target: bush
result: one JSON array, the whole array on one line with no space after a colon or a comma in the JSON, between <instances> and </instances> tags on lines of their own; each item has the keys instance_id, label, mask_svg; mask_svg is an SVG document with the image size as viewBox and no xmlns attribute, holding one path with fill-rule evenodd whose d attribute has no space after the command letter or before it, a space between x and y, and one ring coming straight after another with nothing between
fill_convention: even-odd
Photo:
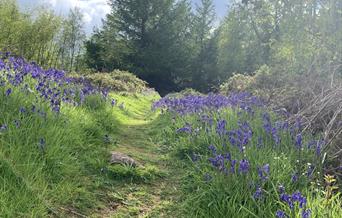
<instances>
[{"instance_id":1,"label":"bush","mask_svg":"<svg viewBox=\"0 0 342 218\"><path fill-rule=\"evenodd\" d=\"M253 81L254 79L253 77L249 75L239 74L235 74L230 78L229 78L227 82L223 83L220 87L220 92L223 94L228 94L231 92L242 91L246 91L249 87Z\"/></svg>"},{"instance_id":2,"label":"bush","mask_svg":"<svg viewBox=\"0 0 342 218\"><path fill-rule=\"evenodd\" d=\"M148 90L147 83L139 78L133 74L126 71L114 70L113 72L109 73L92 73L81 76L76 74L72 74L72 78L73 77L77 79L83 78L92 84L92 85L101 89L105 89L109 91L123 92L134 93L140 93Z\"/></svg>"},{"instance_id":3,"label":"bush","mask_svg":"<svg viewBox=\"0 0 342 218\"><path fill-rule=\"evenodd\" d=\"M179 92L173 93L169 93L171 94L166 95L166 97L173 98L178 98L186 96L196 95L199 96L203 96L203 94L198 91L195 90L191 88L187 88Z\"/></svg>"},{"instance_id":4,"label":"bush","mask_svg":"<svg viewBox=\"0 0 342 218\"><path fill-rule=\"evenodd\" d=\"M341 107L342 97L341 89L342 85L341 77L335 75L333 71L317 72L311 71L301 74L292 74L279 72L277 69L263 66L251 76L236 74L221 86L220 92L226 94L236 91L248 91L264 99L268 106L276 110L285 112L289 116L289 120L293 123L298 119L302 120L305 129L309 131L314 135L324 133L328 154L328 158L333 158L335 163L333 168L337 169L342 164L338 161L342 156L340 145L342 141L342 127L340 123L342 115Z\"/></svg>"}]
</instances>

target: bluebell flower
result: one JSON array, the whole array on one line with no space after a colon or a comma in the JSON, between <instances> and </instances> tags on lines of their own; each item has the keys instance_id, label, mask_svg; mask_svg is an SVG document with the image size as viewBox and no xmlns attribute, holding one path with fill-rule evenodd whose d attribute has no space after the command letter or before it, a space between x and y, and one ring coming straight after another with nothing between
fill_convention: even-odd
<instances>
[{"instance_id":1,"label":"bluebell flower","mask_svg":"<svg viewBox=\"0 0 342 218\"><path fill-rule=\"evenodd\" d=\"M225 168L225 164L223 155L219 154L221 155L215 155L217 156L208 159L211 164L219 170L222 171L224 171Z\"/></svg>"},{"instance_id":2,"label":"bluebell flower","mask_svg":"<svg viewBox=\"0 0 342 218\"><path fill-rule=\"evenodd\" d=\"M5 124L4 124L0 126L0 132L6 131L8 128L9 127Z\"/></svg>"},{"instance_id":3,"label":"bluebell flower","mask_svg":"<svg viewBox=\"0 0 342 218\"><path fill-rule=\"evenodd\" d=\"M301 149L302 147L302 135L300 134L299 133L296 137L295 144L298 149Z\"/></svg>"},{"instance_id":4,"label":"bluebell flower","mask_svg":"<svg viewBox=\"0 0 342 218\"><path fill-rule=\"evenodd\" d=\"M250 165L248 160L244 159L240 161L239 168L239 172L242 173L248 173Z\"/></svg>"},{"instance_id":5,"label":"bluebell flower","mask_svg":"<svg viewBox=\"0 0 342 218\"><path fill-rule=\"evenodd\" d=\"M291 181L293 182L297 182L299 178L297 173L293 173L295 174L292 174Z\"/></svg>"},{"instance_id":6,"label":"bluebell flower","mask_svg":"<svg viewBox=\"0 0 342 218\"><path fill-rule=\"evenodd\" d=\"M271 128L271 133L274 141L276 145L279 145L281 141L281 138L279 132L276 128Z\"/></svg>"},{"instance_id":7,"label":"bluebell flower","mask_svg":"<svg viewBox=\"0 0 342 218\"><path fill-rule=\"evenodd\" d=\"M261 148L263 145L263 140L261 136L258 136L257 144L257 148Z\"/></svg>"},{"instance_id":8,"label":"bluebell flower","mask_svg":"<svg viewBox=\"0 0 342 218\"><path fill-rule=\"evenodd\" d=\"M287 218L288 216L284 211L280 210L279 209L276 213L276 217L279 218Z\"/></svg>"},{"instance_id":9,"label":"bluebell flower","mask_svg":"<svg viewBox=\"0 0 342 218\"><path fill-rule=\"evenodd\" d=\"M225 160L230 161L231 161L231 154L229 153L228 153L224 154L224 156Z\"/></svg>"},{"instance_id":10,"label":"bluebell flower","mask_svg":"<svg viewBox=\"0 0 342 218\"><path fill-rule=\"evenodd\" d=\"M311 216L311 210L309 209L305 209L307 210L302 210L302 215L301 213L302 217L303 218L310 218Z\"/></svg>"},{"instance_id":11,"label":"bluebell flower","mask_svg":"<svg viewBox=\"0 0 342 218\"><path fill-rule=\"evenodd\" d=\"M19 112L22 113L26 113L26 111L25 107L20 107Z\"/></svg>"},{"instance_id":12,"label":"bluebell flower","mask_svg":"<svg viewBox=\"0 0 342 218\"><path fill-rule=\"evenodd\" d=\"M116 104L116 100L114 99L111 100L111 105L114 107Z\"/></svg>"},{"instance_id":13,"label":"bluebell flower","mask_svg":"<svg viewBox=\"0 0 342 218\"><path fill-rule=\"evenodd\" d=\"M216 130L217 134L222 137L224 135L225 135L227 130L226 129L226 122L227 124L226 120L219 120L217 123Z\"/></svg>"},{"instance_id":14,"label":"bluebell flower","mask_svg":"<svg viewBox=\"0 0 342 218\"><path fill-rule=\"evenodd\" d=\"M283 185L279 185L278 188L279 193L283 194L284 192L285 194L285 187Z\"/></svg>"},{"instance_id":15,"label":"bluebell flower","mask_svg":"<svg viewBox=\"0 0 342 218\"><path fill-rule=\"evenodd\" d=\"M217 150L217 149L214 145L210 145L209 147L208 145L208 149L213 153L211 154L216 154Z\"/></svg>"},{"instance_id":16,"label":"bluebell flower","mask_svg":"<svg viewBox=\"0 0 342 218\"><path fill-rule=\"evenodd\" d=\"M253 197L255 200L263 198L262 197L262 192L263 194L261 187L258 187L253 195Z\"/></svg>"},{"instance_id":17,"label":"bluebell flower","mask_svg":"<svg viewBox=\"0 0 342 218\"><path fill-rule=\"evenodd\" d=\"M192 128L191 128L190 124L186 124L184 127L177 129L177 131L175 132L180 133L186 133L190 134L192 132Z\"/></svg>"},{"instance_id":18,"label":"bluebell flower","mask_svg":"<svg viewBox=\"0 0 342 218\"><path fill-rule=\"evenodd\" d=\"M322 148L324 145L324 140L319 140L317 143L315 151L317 157L318 155L318 158L321 154Z\"/></svg>"},{"instance_id":19,"label":"bluebell flower","mask_svg":"<svg viewBox=\"0 0 342 218\"><path fill-rule=\"evenodd\" d=\"M294 207L294 204L292 199L291 196L287 195L289 194L283 193L281 194L280 195L280 200L286 203L287 203L290 208L291 209L295 208Z\"/></svg>"},{"instance_id":20,"label":"bluebell flower","mask_svg":"<svg viewBox=\"0 0 342 218\"><path fill-rule=\"evenodd\" d=\"M311 177L313 175L314 167L311 163L310 165L309 163L308 168L306 173L307 177Z\"/></svg>"},{"instance_id":21,"label":"bluebell flower","mask_svg":"<svg viewBox=\"0 0 342 218\"><path fill-rule=\"evenodd\" d=\"M12 89L10 88L8 89L7 89L5 93L7 95L5 96L9 96L12 92Z\"/></svg>"},{"instance_id":22,"label":"bluebell flower","mask_svg":"<svg viewBox=\"0 0 342 218\"><path fill-rule=\"evenodd\" d=\"M271 118L269 114L265 112L265 114L264 112L262 116L263 120L263 125L264 129L266 132L266 133L270 134L272 130L272 127Z\"/></svg>"},{"instance_id":23,"label":"bluebell flower","mask_svg":"<svg viewBox=\"0 0 342 218\"><path fill-rule=\"evenodd\" d=\"M20 121L19 120L15 120L14 123L17 129L18 128L20 127Z\"/></svg>"},{"instance_id":24,"label":"bluebell flower","mask_svg":"<svg viewBox=\"0 0 342 218\"><path fill-rule=\"evenodd\" d=\"M235 173L235 171L237 160L233 159L235 160L231 160L230 165L230 169L232 173Z\"/></svg>"},{"instance_id":25,"label":"bluebell flower","mask_svg":"<svg viewBox=\"0 0 342 218\"><path fill-rule=\"evenodd\" d=\"M269 164L266 164L260 168L258 168L258 174L260 179L264 181L268 179L269 177L270 172L270 168Z\"/></svg>"}]
</instances>

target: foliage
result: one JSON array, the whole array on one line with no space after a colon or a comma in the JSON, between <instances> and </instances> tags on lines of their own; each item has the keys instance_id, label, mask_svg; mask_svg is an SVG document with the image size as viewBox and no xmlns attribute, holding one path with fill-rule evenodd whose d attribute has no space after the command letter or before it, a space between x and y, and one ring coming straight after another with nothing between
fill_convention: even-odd
<instances>
[{"instance_id":1,"label":"foliage","mask_svg":"<svg viewBox=\"0 0 342 218\"><path fill-rule=\"evenodd\" d=\"M82 15L78 8L70 10L69 16L65 18L58 16L51 10L43 7L35 9L31 11L24 12L20 10L15 0L2 0L0 3L0 18L1 16L0 27L1 31L0 36L0 51L9 51L37 63L41 66L46 68L53 67L70 71L79 69L82 65L81 56L85 35L83 30Z\"/></svg>"},{"instance_id":2,"label":"foliage","mask_svg":"<svg viewBox=\"0 0 342 218\"><path fill-rule=\"evenodd\" d=\"M219 91L224 94L229 94L230 92L239 91L247 91L254 78L248 75L238 74L234 74L233 76L228 79L228 81L222 84L221 83L220 89Z\"/></svg>"},{"instance_id":3,"label":"foliage","mask_svg":"<svg viewBox=\"0 0 342 218\"><path fill-rule=\"evenodd\" d=\"M37 217L48 216L52 214L64 214L63 206L67 206L76 210L87 210L100 204L95 193L90 192L95 188L103 187L107 176L101 172L101 168L107 165L107 152L104 143L104 136L110 132L114 131L116 121L110 111L112 107L109 103L104 101L98 102L97 108L89 109L83 98L92 97L101 93L85 86L72 84L61 71L51 69L46 71L34 64L27 63L24 59L12 57L7 54L2 54L0 61L0 99L1 103L0 110L1 114L0 121L0 142L1 146L0 153L1 188L0 201L1 201L0 212L4 217L21 216L32 216ZM98 100L105 97L97 96Z\"/></svg>"},{"instance_id":4,"label":"foliage","mask_svg":"<svg viewBox=\"0 0 342 218\"><path fill-rule=\"evenodd\" d=\"M298 119L295 126L285 121L283 115L271 112L256 98L245 94L232 94L228 97L211 95L205 97L201 96L190 96L177 99L164 98L156 103L154 107L167 109L166 116L173 117L174 122L162 133L162 137L167 138L168 150L182 158L188 174L183 181L183 201L180 207L186 216L203 217L220 217L224 216L253 217L317 217L326 216L337 217L341 212L338 194L329 204L324 204L327 198L321 192L326 190L319 184L324 184L323 175L324 156L322 152L323 145L319 135L312 136L309 132L302 132L301 123Z\"/></svg>"},{"instance_id":5,"label":"foliage","mask_svg":"<svg viewBox=\"0 0 342 218\"><path fill-rule=\"evenodd\" d=\"M93 86L103 90L113 91L118 92L137 93L141 93L148 90L147 83L139 78L133 74L126 71L115 70L110 73L92 73L83 75L75 74L69 75L80 82L85 81L89 82Z\"/></svg>"},{"instance_id":6,"label":"foliage","mask_svg":"<svg viewBox=\"0 0 342 218\"><path fill-rule=\"evenodd\" d=\"M75 215L92 214L100 208L107 207L107 201L113 201L107 193L114 185L116 192L119 183L123 180L109 164L109 149L116 146L119 138L128 138L122 135L125 122L136 122L135 116L145 110L149 110L152 99L157 99L158 95L139 94L127 97L111 93L107 95L100 90L94 89L86 83L80 84L69 78L62 71L54 70L44 70L35 64L27 63L24 59L1 53L0 64L0 129L0 177L1 183L0 204L0 214L5 217L31 216L35 217L58 216L66 217ZM145 168L133 169L124 168L123 171L128 173L124 179L128 181L149 183L166 175L154 165L146 165ZM119 105L126 103L128 109L122 110Z\"/></svg>"},{"instance_id":7,"label":"foliage","mask_svg":"<svg viewBox=\"0 0 342 218\"><path fill-rule=\"evenodd\" d=\"M336 66L340 66L341 58L339 45L336 47L330 45L331 41L337 43L341 38L341 17L332 17L332 13L336 15L340 13L342 5L339 1L327 1L318 3L316 0L308 1L292 1L284 2L265 0L259 0L255 1L244 1L232 3L228 16L220 27L218 67L220 75L224 78L230 77L234 72L251 74L259 69L263 65L269 65L273 74L277 74L283 78L304 74L309 74L313 72L324 72L329 68L333 69ZM336 71L341 73L341 67L337 67ZM335 26L335 29L330 29L329 25Z\"/></svg>"},{"instance_id":8,"label":"foliage","mask_svg":"<svg viewBox=\"0 0 342 218\"><path fill-rule=\"evenodd\" d=\"M103 30L95 34L87 44L88 54L87 64L89 63L99 71L104 70L109 71L117 68L133 72L159 90L163 87L164 90L170 90L175 80L182 72L180 66L186 65L187 59L187 29L189 25L189 9L187 5L183 0L178 3L168 0L158 1L154 0L144 1L119 1L113 0L110 2L112 9L112 14L108 14ZM114 47L112 46L120 47L120 49L105 49ZM107 40L107 36L112 39Z\"/></svg>"}]
</instances>

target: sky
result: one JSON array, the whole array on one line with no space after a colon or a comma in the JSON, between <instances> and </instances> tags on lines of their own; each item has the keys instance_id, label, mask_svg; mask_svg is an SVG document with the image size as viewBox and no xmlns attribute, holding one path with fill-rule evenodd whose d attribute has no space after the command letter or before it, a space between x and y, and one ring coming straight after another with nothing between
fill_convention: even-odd
<instances>
[{"instance_id":1,"label":"sky","mask_svg":"<svg viewBox=\"0 0 342 218\"><path fill-rule=\"evenodd\" d=\"M86 31L89 35L95 27L100 27L102 22L101 20L110 12L110 8L107 3L108 0L18 0L19 4L24 10L28 10L32 9L38 5L47 5L55 10L56 14L65 15L72 8L76 7L80 8L80 9L84 16L84 22ZM218 19L222 19L224 16L227 10L229 0L214 0L216 10ZM201 0L192 0L194 5Z\"/></svg>"}]
</instances>

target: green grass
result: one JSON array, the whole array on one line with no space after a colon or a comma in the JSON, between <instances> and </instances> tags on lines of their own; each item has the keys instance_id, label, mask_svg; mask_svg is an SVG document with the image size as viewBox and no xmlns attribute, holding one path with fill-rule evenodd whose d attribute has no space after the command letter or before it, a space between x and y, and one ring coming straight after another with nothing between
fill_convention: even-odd
<instances>
[{"instance_id":1,"label":"green grass","mask_svg":"<svg viewBox=\"0 0 342 218\"><path fill-rule=\"evenodd\" d=\"M308 206L312 211L314 217L338 217L342 213L339 196L336 192L331 200L327 200L324 193L325 189L321 170L316 170L313 180L301 179L296 183L291 183L290 174L296 171L305 172L308 161L320 169L320 158L315 158L312 152L304 151L297 153L287 133L283 133L282 146L276 149L272 148L273 140L263 132L261 119L251 119L250 123L255 133L250 145L242 155L237 149L229 148L229 152L239 161L246 156L250 158L253 173L246 175L235 174L227 176L212 167L207 160L212 156L208 150L208 145L215 144L221 152L226 152L221 138L214 134L207 134L203 125L196 116L175 116L169 113L151 111L152 102L158 99L159 95L128 94L110 93L110 97L116 100L115 107L98 96L89 96L81 107L63 105L61 113L57 115L49 110L49 106L43 102L35 103L35 113L31 110L34 97L15 90L10 96L0 95L0 125L7 124L9 129L0 132L0 213L3 217L150 217L274 217L275 211L281 209L290 214L289 208L279 200L278 185L284 184L287 194L299 190L307 197ZM256 185L249 183L258 179L256 167L266 163L270 164L271 172L269 181L258 184L264 189L265 198L261 201L255 201L252 197ZM110 151L121 152L131 156L143 165L136 168L122 165L109 165ZM236 128L238 119L250 119L247 115L237 115L237 111L227 110L220 113L212 113L214 120L226 118L229 130ZM182 127L188 122L199 132L194 136L183 133L177 134L176 130ZM263 136L265 146L257 149L257 136ZM193 153L200 154L201 160L194 162L190 160ZM301 217L299 208L292 212L292 217ZM209 182L205 181L203 176L208 173L212 178ZM209 128L209 132L215 132L215 125ZM26 109L25 113L19 112L22 107ZM305 136L303 140L307 141L309 136ZM0 87L0 94L5 90Z\"/></svg>"},{"instance_id":2,"label":"green grass","mask_svg":"<svg viewBox=\"0 0 342 218\"><path fill-rule=\"evenodd\" d=\"M291 194L299 190L308 200L307 208L311 209L313 217L339 217L342 213L339 194L335 193L334 198L327 200L324 193L326 189L323 177L321 158L315 157L315 150L305 150L299 151L295 148L293 140L288 132L283 132L281 144L276 146L272 138L264 132L260 114L256 113L253 117L235 110L226 110L219 112L209 111L214 120L214 125L201 123L198 115L188 115L182 116L165 114L164 119L174 120L173 125L168 125L160 134L159 139L166 139L164 149L172 155L174 159L180 161L183 165L183 169L186 174L182 180L182 201L178 205L178 210L186 217L275 217L276 210L282 210L294 217L301 217L301 210L297 205L293 211L279 199L278 185L285 185L286 193ZM238 120L248 121L253 129L253 137L251 141L246 147L244 152L240 152L238 148L231 145L216 134L216 122L223 119L227 121L227 130L237 129ZM213 167L208 160L213 154L208 150L208 145L215 145L220 153L230 153L233 159L239 161L246 158L249 160L251 168L249 174L233 173L226 175ZM266 164L270 164L270 175L268 180L262 182L259 178L257 168ZM196 132L192 134L184 133L177 133L176 129L183 128L187 124L191 124L192 130ZM304 174L308 168L308 163L314 164L315 170L310 180ZM263 197L259 201L253 198L257 185L263 189ZM298 182L291 182L291 175L295 172L299 172L301 176ZM257 147L259 135L264 140L261 148ZM195 154L199 155L199 160L192 162L191 157ZM304 134L304 147L308 141L310 136ZM205 178L206 173L212 178L208 182ZM226 167L231 166L226 161Z\"/></svg>"},{"instance_id":3,"label":"green grass","mask_svg":"<svg viewBox=\"0 0 342 218\"><path fill-rule=\"evenodd\" d=\"M143 214L156 213L156 210L163 211L172 204L169 198L175 192L171 189L176 183L169 181L170 171L166 157L159 155L159 146L155 144L153 138L157 130L153 126L160 114L151 110L151 103L160 97L156 94L143 95L139 94L127 94L111 93L110 97L116 99L117 104L113 107L98 96L88 96L83 106L78 107L63 105L59 116L49 110L49 106L43 102L36 103L35 113L31 111L34 97L15 91L9 96L0 95L0 125L4 124L8 125L8 129L0 132L0 211L1 217L45 217L86 216L101 217L105 216L118 217L135 216ZM133 168L128 166L114 165L109 165L110 151L119 151L130 155L144 166ZM20 120L20 126L16 127L14 120ZM25 114L19 111L23 106L26 110ZM39 110L47 114L43 116L36 111ZM40 145L42 139L46 142ZM5 91L0 88L1 94Z\"/></svg>"}]
</instances>

